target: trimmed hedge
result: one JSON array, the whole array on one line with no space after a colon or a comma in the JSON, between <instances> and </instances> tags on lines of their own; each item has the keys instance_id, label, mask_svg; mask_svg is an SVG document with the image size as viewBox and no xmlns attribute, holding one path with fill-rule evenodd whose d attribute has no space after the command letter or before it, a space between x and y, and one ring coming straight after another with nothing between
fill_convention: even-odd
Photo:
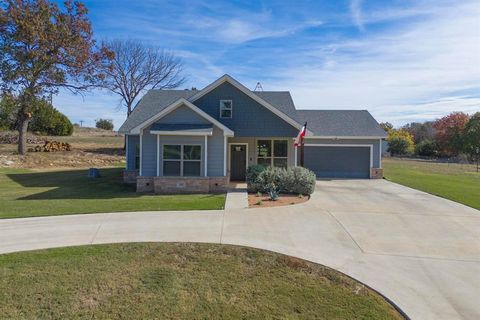
<instances>
[{"instance_id":1,"label":"trimmed hedge","mask_svg":"<svg viewBox=\"0 0 480 320\"><path fill-rule=\"evenodd\" d=\"M287 169L272 167L267 167L259 165L249 166L247 173L247 188L249 192L255 192L268 193L274 190L283 193L309 195L314 192L316 180L316 175L311 171L302 167L291 167Z\"/></svg>"}]
</instances>

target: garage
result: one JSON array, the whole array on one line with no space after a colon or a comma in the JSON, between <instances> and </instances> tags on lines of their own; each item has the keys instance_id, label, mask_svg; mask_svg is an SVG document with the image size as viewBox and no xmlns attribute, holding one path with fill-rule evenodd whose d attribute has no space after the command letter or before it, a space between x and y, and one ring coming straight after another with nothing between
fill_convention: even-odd
<instances>
[{"instance_id":1,"label":"garage","mask_svg":"<svg viewBox=\"0 0 480 320\"><path fill-rule=\"evenodd\" d=\"M335 145L305 144L304 159L304 166L314 172L318 177L333 178L369 178L372 159L372 145Z\"/></svg>"}]
</instances>

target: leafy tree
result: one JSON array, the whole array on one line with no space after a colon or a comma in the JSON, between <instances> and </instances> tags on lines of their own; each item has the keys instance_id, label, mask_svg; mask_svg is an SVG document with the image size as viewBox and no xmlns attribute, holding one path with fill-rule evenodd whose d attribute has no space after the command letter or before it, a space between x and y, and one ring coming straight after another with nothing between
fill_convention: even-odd
<instances>
[{"instance_id":1,"label":"leafy tree","mask_svg":"<svg viewBox=\"0 0 480 320\"><path fill-rule=\"evenodd\" d=\"M415 154L422 156L431 157L436 155L437 153L437 146L435 141L427 139L420 141L419 143L415 145Z\"/></svg>"},{"instance_id":2,"label":"leafy tree","mask_svg":"<svg viewBox=\"0 0 480 320\"><path fill-rule=\"evenodd\" d=\"M416 144L417 144L424 140L434 140L435 138L435 133L436 131L433 125L435 123L431 121L428 121L423 123L417 122L413 122L405 125L401 128L409 132L413 137L415 145Z\"/></svg>"},{"instance_id":3,"label":"leafy tree","mask_svg":"<svg viewBox=\"0 0 480 320\"><path fill-rule=\"evenodd\" d=\"M434 126L436 130L436 134L435 138L441 153L449 156L456 155L463 150L463 135L466 125L469 120L469 116L462 112L454 112L442 118L435 121Z\"/></svg>"},{"instance_id":4,"label":"leafy tree","mask_svg":"<svg viewBox=\"0 0 480 320\"><path fill-rule=\"evenodd\" d=\"M113 121L109 119L100 119L96 120L96 128L112 131L114 127Z\"/></svg>"},{"instance_id":5,"label":"leafy tree","mask_svg":"<svg viewBox=\"0 0 480 320\"><path fill-rule=\"evenodd\" d=\"M12 96L8 95L4 95L0 101L0 130L15 130L16 118L15 116L18 110L18 106L15 100Z\"/></svg>"},{"instance_id":6,"label":"leafy tree","mask_svg":"<svg viewBox=\"0 0 480 320\"><path fill-rule=\"evenodd\" d=\"M35 100L55 94L62 88L78 93L88 89L97 84L105 76L99 71L109 64L109 59L113 58L113 54L106 48L97 48L96 44L92 37L92 29L87 16L87 8L80 2L66 1L61 9L56 3L45 0L1 0L0 5L0 74L3 90L13 95L18 103L18 109L16 116L19 133L19 141L18 150L20 154L26 154L26 135L29 123L32 117L32 110Z\"/></svg>"},{"instance_id":7,"label":"leafy tree","mask_svg":"<svg viewBox=\"0 0 480 320\"><path fill-rule=\"evenodd\" d=\"M127 109L127 117L131 114L134 102L141 93L149 89L170 89L175 88L184 83L185 79L182 75L182 65L181 60L172 53L156 48L144 46L141 41L131 40L112 40L104 43L104 46L109 48L114 54L113 66L105 70L107 77L103 83L103 87L120 96L124 105Z\"/></svg>"},{"instance_id":8,"label":"leafy tree","mask_svg":"<svg viewBox=\"0 0 480 320\"><path fill-rule=\"evenodd\" d=\"M480 112L477 112L470 118L465 127L464 132L464 140L463 151L472 157L472 159L476 160L477 164L477 172L478 170L478 165L480 157Z\"/></svg>"},{"instance_id":9,"label":"leafy tree","mask_svg":"<svg viewBox=\"0 0 480 320\"><path fill-rule=\"evenodd\" d=\"M389 147L388 150L392 155L399 154L408 154L414 152L414 144L412 135L407 131L403 129L396 130L392 128L388 133L388 137L387 139Z\"/></svg>"},{"instance_id":10,"label":"leafy tree","mask_svg":"<svg viewBox=\"0 0 480 320\"><path fill-rule=\"evenodd\" d=\"M387 133L391 131L392 129L393 131L393 125L391 123L387 122L384 122L380 123L380 125Z\"/></svg>"},{"instance_id":11,"label":"leafy tree","mask_svg":"<svg viewBox=\"0 0 480 320\"><path fill-rule=\"evenodd\" d=\"M388 145L388 151L393 155L401 155L408 154L408 148L409 150L408 142L405 138L400 136L397 136L390 139L389 138Z\"/></svg>"},{"instance_id":12,"label":"leafy tree","mask_svg":"<svg viewBox=\"0 0 480 320\"><path fill-rule=\"evenodd\" d=\"M70 136L73 132L73 126L69 119L63 114L56 109L49 103L43 100L37 102L35 107L32 113L32 120L30 124L29 129L34 132L38 132L42 134L48 135L59 136Z\"/></svg>"}]
</instances>

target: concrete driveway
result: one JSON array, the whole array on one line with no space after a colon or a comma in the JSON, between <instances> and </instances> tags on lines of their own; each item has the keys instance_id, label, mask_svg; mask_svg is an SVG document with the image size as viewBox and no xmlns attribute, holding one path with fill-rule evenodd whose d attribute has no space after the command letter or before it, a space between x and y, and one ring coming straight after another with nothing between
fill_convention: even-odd
<instances>
[{"instance_id":1,"label":"concrete driveway","mask_svg":"<svg viewBox=\"0 0 480 320\"><path fill-rule=\"evenodd\" d=\"M220 243L242 245L266 249L296 256L326 265L341 271L365 283L382 293L400 307L411 319L480 319L480 306L477 301L480 294L480 211L446 200L382 180L326 180L317 182L317 190L310 201L300 205L279 208L243 209L215 211L115 213L0 220L0 253L51 247L86 244L137 241L188 241Z\"/></svg>"}]
</instances>

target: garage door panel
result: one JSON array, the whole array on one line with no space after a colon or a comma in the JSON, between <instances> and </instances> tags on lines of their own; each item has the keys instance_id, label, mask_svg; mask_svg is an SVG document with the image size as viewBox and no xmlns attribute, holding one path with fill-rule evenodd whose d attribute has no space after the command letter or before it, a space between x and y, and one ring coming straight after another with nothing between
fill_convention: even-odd
<instances>
[{"instance_id":1,"label":"garage door panel","mask_svg":"<svg viewBox=\"0 0 480 320\"><path fill-rule=\"evenodd\" d=\"M306 146L305 151L304 166L315 172L318 177L349 178L369 178L370 172L370 147L339 147L317 146Z\"/></svg>"}]
</instances>

